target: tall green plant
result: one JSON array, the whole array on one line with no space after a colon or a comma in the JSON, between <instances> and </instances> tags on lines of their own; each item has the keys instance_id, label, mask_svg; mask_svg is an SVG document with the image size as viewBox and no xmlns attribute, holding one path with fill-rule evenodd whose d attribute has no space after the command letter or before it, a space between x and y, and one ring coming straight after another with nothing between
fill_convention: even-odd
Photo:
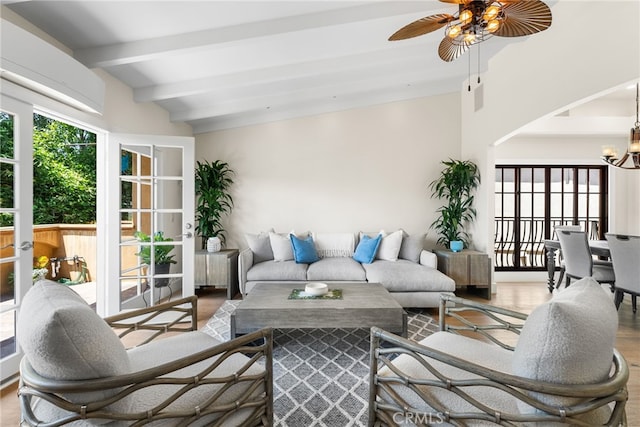
<instances>
[{"instance_id":1,"label":"tall green plant","mask_svg":"<svg viewBox=\"0 0 640 427\"><path fill-rule=\"evenodd\" d=\"M477 212L473 206L474 199L473 192L478 186L480 182L480 177L477 165L473 162L449 159L449 161L441 161L445 167L438 178L430 183L431 198L444 199L448 202L437 210L440 216L431 224L431 228L435 229L439 235L438 242L448 248L451 241L459 240L463 242L464 247L469 247L469 236L465 229L465 224L474 221Z\"/></svg>"},{"instance_id":2,"label":"tall green plant","mask_svg":"<svg viewBox=\"0 0 640 427\"><path fill-rule=\"evenodd\" d=\"M195 188L197 200L196 213L196 230L203 238L202 244L204 249L208 237L218 237L224 245L226 240L225 231L221 222L223 216L230 213L233 207L233 199L229 192L230 187L233 183L233 178L234 172L226 162L218 160L212 162L202 162L198 161L195 173Z\"/></svg>"}]
</instances>

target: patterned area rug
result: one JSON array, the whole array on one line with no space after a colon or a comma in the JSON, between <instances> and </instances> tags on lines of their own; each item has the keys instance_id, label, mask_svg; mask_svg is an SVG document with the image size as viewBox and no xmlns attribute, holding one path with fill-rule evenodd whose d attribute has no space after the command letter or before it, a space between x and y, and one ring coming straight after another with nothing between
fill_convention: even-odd
<instances>
[{"instance_id":1,"label":"patterned area rug","mask_svg":"<svg viewBox=\"0 0 640 427\"><path fill-rule=\"evenodd\" d=\"M369 329L275 329L274 334L274 422L276 426L323 426L330 427L353 426L366 426L368 417ZM241 301L233 300L224 303L201 331L223 341L229 340L229 316ZM428 310L408 309L408 338L418 341L438 330L438 324L428 314Z\"/></svg>"}]
</instances>

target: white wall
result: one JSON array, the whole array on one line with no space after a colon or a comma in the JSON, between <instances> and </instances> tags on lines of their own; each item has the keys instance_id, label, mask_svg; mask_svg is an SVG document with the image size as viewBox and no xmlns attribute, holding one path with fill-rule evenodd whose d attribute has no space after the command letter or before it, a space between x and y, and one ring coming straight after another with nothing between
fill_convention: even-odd
<instances>
[{"instance_id":1,"label":"white wall","mask_svg":"<svg viewBox=\"0 0 640 427\"><path fill-rule=\"evenodd\" d=\"M414 100L210 133L196 136L196 159L226 161L237 174L232 193L236 205L226 223L228 232L227 247L246 247L244 232L253 233L273 228L280 232L286 231L349 232L404 229L410 233L426 232L436 216L438 201L431 199L427 184L437 177L441 169L440 160L460 157L459 95L455 94ZM431 231L427 238L433 243L438 237Z\"/></svg>"},{"instance_id":2,"label":"white wall","mask_svg":"<svg viewBox=\"0 0 640 427\"><path fill-rule=\"evenodd\" d=\"M495 154L496 164L520 163L518 164L581 164L602 165L600 158L603 145L614 145L619 141L604 137L550 137L538 136L534 137L518 136L504 142L495 147ZM620 146L625 146L623 141Z\"/></svg>"},{"instance_id":3,"label":"white wall","mask_svg":"<svg viewBox=\"0 0 640 427\"><path fill-rule=\"evenodd\" d=\"M491 60L487 71L483 77L484 105L479 111L474 111L474 98L462 91L462 156L478 161L483 175L491 175L494 163L492 149L488 148L513 136L524 125L542 117L554 115L585 99L640 77L640 28L637 23L640 15L640 1L559 1L552 7L553 25L547 30L529 37L524 42L508 46ZM475 244L482 250L492 251L493 206L493 185L485 180L477 195L478 217L473 232ZM606 21L605 16L615 16L616 20Z\"/></svg>"},{"instance_id":4,"label":"white wall","mask_svg":"<svg viewBox=\"0 0 640 427\"><path fill-rule=\"evenodd\" d=\"M191 126L181 122L171 122L168 111L151 102L141 103L134 101L133 92L131 88L101 69L92 70L105 82L106 88L104 113L102 118L108 131L112 132L180 136L193 136Z\"/></svg>"}]
</instances>

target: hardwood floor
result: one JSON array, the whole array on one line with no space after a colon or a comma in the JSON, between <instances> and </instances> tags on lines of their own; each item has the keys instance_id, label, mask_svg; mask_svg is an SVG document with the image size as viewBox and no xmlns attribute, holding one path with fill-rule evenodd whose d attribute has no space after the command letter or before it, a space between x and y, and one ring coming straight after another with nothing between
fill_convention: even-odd
<instances>
[{"instance_id":1,"label":"hardwood floor","mask_svg":"<svg viewBox=\"0 0 640 427\"><path fill-rule=\"evenodd\" d=\"M628 384L629 398L627 409L628 427L640 426L640 312L634 314L631 308L630 299L628 296L619 310L619 326L616 341L616 346L626 359L629 365L630 377ZM491 304L525 313L529 313L538 305L548 300L551 296L548 291L545 283L540 282L530 283L499 283L497 293L492 296ZM17 396L17 383L4 388L0 394L0 426L19 426L19 406ZM197 292L199 297L198 308L198 322L199 328L203 327L211 316L225 300L225 290L201 290ZM458 296L484 302L488 302L484 298L457 291ZM431 314L437 318L437 310L433 309Z\"/></svg>"}]
</instances>

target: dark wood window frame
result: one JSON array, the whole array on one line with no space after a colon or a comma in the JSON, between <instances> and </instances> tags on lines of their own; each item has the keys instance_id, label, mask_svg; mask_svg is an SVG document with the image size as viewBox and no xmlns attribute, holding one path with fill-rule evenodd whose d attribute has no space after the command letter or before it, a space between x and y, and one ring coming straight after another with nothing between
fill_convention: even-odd
<instances>
[{"instance_id":1,"label":"dark wood window frame","mask_svg":"<svg viewBox=\"0 0 640 427\"><path fill-rule=\"evenodd\" d=\"M555 238L553 228L561 224L579 224L587 231L591 239L604 239L604 235L608 230L608 166L588 165L543 165L505 164L496 166L495 180L496 190L496 203L494 245L495 256L494 266L497 271L546 271L543 240ZM513 217L505 215L505 194L513 198ZM536 199L544 199L544 217L534 216ZM508 169L512 171L513 192L505 191L505 173ZM589 184L596 175L598 193L591 192L588 184L585 191L580 191L580 182ZM533 182L537 171L536 178L540 179L544 176L544 191L536 190ZM552 216L552 199L562 201L559 206L560 215ZM597 217L590 208L591 199L597 195L598 200ZM557 172L561 172L560 191L552 191L552 182L557 182ZM530 188L526 188L528 184L527 179L523 179L523 174L530 174ZM531 203L529 207L522 204L524 200ZM523 212L531 212L530 216ZM568 198L571 202L565 203Z\"/></svg>"}]
</instances>

